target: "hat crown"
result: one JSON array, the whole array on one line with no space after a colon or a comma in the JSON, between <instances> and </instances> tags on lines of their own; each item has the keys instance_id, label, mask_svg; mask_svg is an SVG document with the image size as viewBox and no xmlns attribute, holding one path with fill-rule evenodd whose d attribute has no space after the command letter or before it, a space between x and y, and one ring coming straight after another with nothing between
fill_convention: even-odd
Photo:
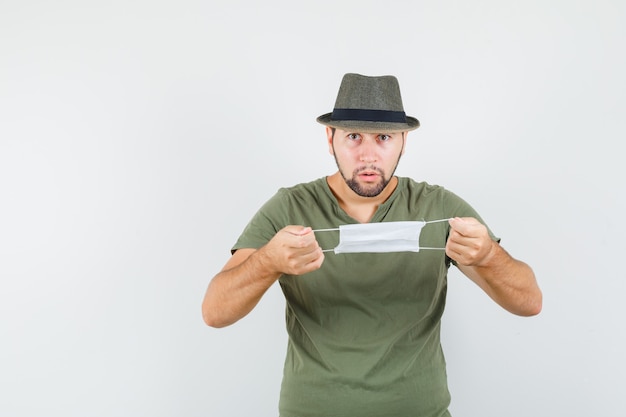
<instances>
[{"instance_id":1,"label":"hat crown","mask_svg":"<svg viewBox=\"0 0 626 417\"><path fill-rule=\"evenodd\" d=\"M402 132L417 129L420 124L416 118L405 115L397 77L391 75L377 76L369 76L353 73L347 73L343 77L336 99L333 111L322 115L317 118L318 122L330 127L356 131L377 133L384 132Z\"/></svg>"},{"instance_id":2,"label":"hat crown","mask_svg":"<svg viewBox=\"0 0 626 417\"><path fill-rule=\"evenodd\" d=\"M348 73L343 77L336 100L335 105L335 109L360 109L369 110L404 111L400 91L398 80L395 76L388 75L384 76L368 76L352 73Z\"/></svg>"}]
</instances>

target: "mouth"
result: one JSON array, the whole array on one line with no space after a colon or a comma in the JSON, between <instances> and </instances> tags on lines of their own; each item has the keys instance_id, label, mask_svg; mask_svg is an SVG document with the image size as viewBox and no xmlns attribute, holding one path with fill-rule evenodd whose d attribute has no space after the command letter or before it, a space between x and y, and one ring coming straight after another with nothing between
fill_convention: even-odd
<instances>
[{"instance_id":1,"label":"mouth","mask_svg":"<svg viewBox=\"0 0 626 417\"><path fill-rule=\"evenodd\" d=\"M370 182L378 180L381 176L381 174L379 171L370 169L366 169L357 173L357 176L361 179L367 182Z\"/></svg>"},{"instance_id":2,"label":"mouth","mask_svg":"<svg viewBox=\"0 0 626 417\"><path fill-rule=\"evenodd\" d=\"M386 186L388 182L382 170L375 166L372 165L368 166L362 166L354 170L351 178L344 177L347 185L358 195L364 197L375 197L379 195Z\"/></svg>"}]
</instances>

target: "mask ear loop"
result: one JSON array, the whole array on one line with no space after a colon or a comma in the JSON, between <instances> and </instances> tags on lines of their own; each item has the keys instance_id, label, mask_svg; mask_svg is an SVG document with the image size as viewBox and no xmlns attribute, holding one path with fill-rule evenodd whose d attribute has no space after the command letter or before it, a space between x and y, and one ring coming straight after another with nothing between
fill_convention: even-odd
<instances>
[{"instance_id":1,"label":"mask ear loop","mask_svg":"<svg viewBox=\"0 0 626 417\"><path fill-rule=\"evenodd\" d=\"M446 222L450 220L452 220L452 218L448 218L444 219L434 220L429 221L421 220L426 224L442 222Z\"/></svg>"},{"instance_id":2,"label":"mask ear loop","mask_svg":"<svg viewBox=\"0 0 626 417\"><path fill-rule=\"evenodd\" d=\"M453 218L447 218L445 219L433 220L429 221L421 220L426 224L428 224L448 221L452 219ZM337 228L329 228L325 229L316 229L311 231L315 232L339 231L341 229ZM445 246L444 248L430 247L419 247L420 250L445 250ZM335 249L323 249L322 252L334 252Z\"/></svg>"},{"instance_id":3,"label":"mask ear loop","mask_svg":"<svg viewBox=\"0 0 626 417\"><path fill-rule=\"evenodd\" d=\"M316 232L321 232L334 231L338 231L341 229L337 228L329 228L327 229L315 229L311 231ZM322 252L332 252L335 250L333 249L323 249Z\"/></svg>"},{"instance_id":4,"label":"mask ear loop","mask_svg":"<svg viewBox=\"0 0 626 417\"><path fill-rule=\"evenodd\" d=\"M426 224L442 222L446 222L452 219L453 218L448 218L444 219L434 220L428 221L424 221L425 223ZM444 248L430 247L420 247L420 250L424 249L425 250L444 250L445 252L445 246Z\"/></svg>"}]
</instances>

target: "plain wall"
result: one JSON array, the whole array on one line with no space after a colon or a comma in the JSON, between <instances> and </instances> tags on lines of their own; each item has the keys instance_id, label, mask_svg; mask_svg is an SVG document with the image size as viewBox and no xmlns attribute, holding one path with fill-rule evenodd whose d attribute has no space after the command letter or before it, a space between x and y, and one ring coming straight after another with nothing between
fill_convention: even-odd
<instances>
[{"instance_id":1,"label":"plain wall","mask_svg":"<svg viewBox=\"0 0 626 417\"><path fill-rule=\"evenodd\" d=\"M624 254L623 140L626 136L626 3L618 0L496 1L192 1L1 1L0 7L0 416L275 416L286 344L283 296L275 284L251 314L231 327L213 330L202 323L200 305L208 282L228 259L230 248L254 212L279 188L334 173L335 166L325 144L324 128L314 119L331 110L344 72L398 76L407 113L418 118L423 126L411 134L397 174L446 186L472 204L500 237L506 250L533 266L544 294L544 311L535 318L519 318L504 311L457 271L451 270L443 333L454 416L623 416L624 330L626 277L618 262Z\"/></svg>"}]
</instances>

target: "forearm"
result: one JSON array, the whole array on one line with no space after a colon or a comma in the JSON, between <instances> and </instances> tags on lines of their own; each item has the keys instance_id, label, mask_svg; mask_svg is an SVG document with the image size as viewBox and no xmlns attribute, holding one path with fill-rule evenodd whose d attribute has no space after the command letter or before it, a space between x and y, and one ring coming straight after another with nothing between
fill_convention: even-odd
<instances>
[{"instance_id":1,"label":"forearm","mask_svg":"<svg viewBox=\"0 0 626 417\"><path fill-rule=\"evenodd\" d=\"M530 316L538 314L542 307L542 294L537 284L533 270L525 263L510 256L499 244L494 242L492 251L483 264L475 266L459 266L462 271L473 280L496 302L511 313L522 316Z\"/></svg>"},{"instance_id":2,"label":"forearm","mask_svg":"<svg viewBox=\"0 0 626 417\"><path fill-rule=\"evenodd\" d=\"M271 271L264 261L262 250L253 252L240 263L234 266L228 265L211 280L205 295L202 306L202 312L205 323L212 327L224 327L232 324L245 316L256 306L263 295L276 280L280 277L280 273Z\"/></svg>"}]
</instances>

